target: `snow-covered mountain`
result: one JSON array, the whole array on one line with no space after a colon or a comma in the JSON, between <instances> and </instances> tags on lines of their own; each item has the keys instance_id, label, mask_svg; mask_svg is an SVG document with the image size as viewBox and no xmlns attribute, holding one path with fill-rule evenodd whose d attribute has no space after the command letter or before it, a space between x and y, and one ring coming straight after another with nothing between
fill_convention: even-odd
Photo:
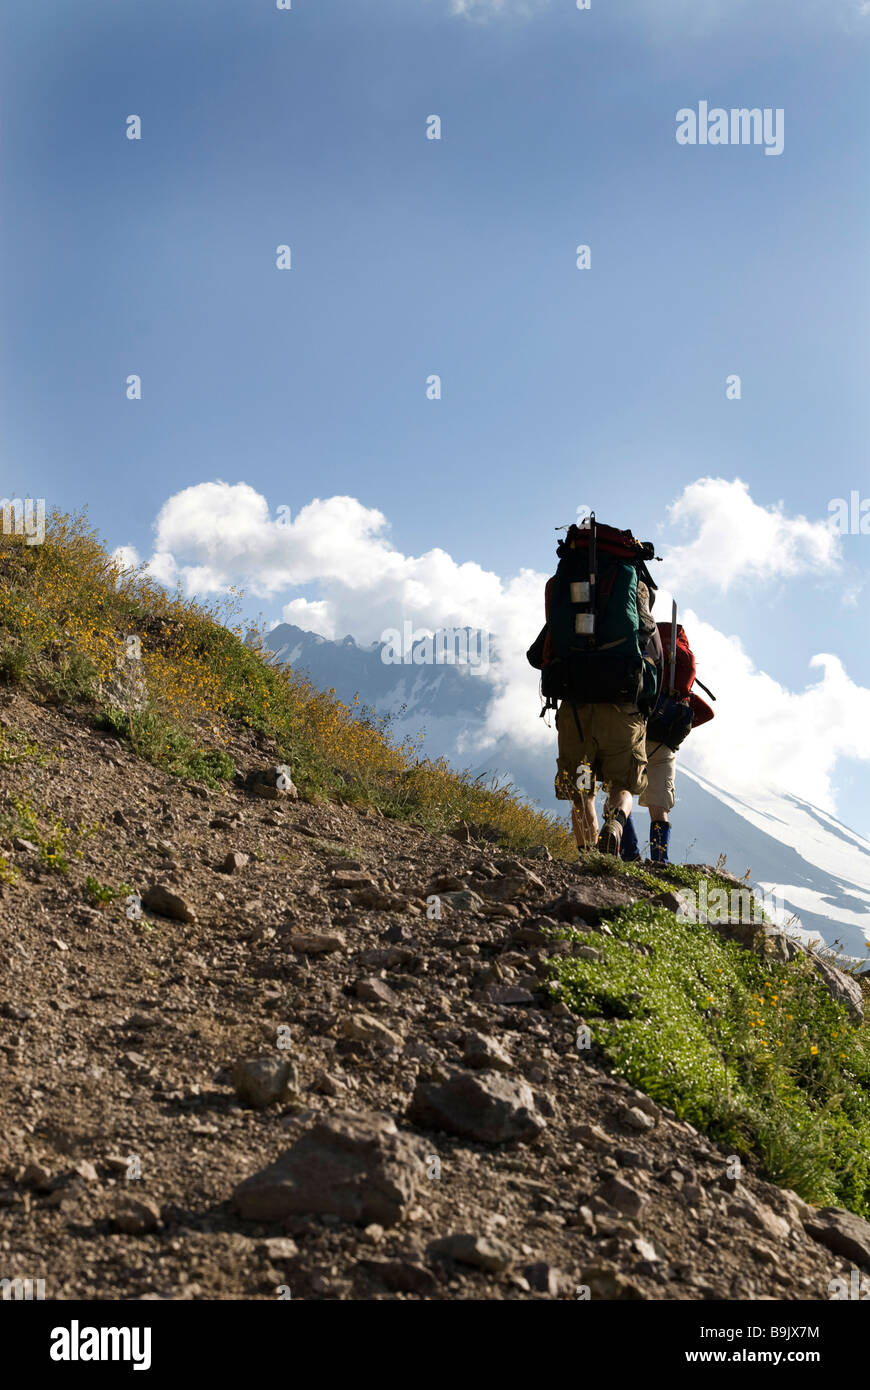
<instances>
[{"instance_id":1,"label":"snow-covered mountain","mask_svg":"<svg viewBox=\"0 0 870 1390\"><path fill-rule=\"evenodd\" d=\"M727 868L782 900L786 915L795 913L804 931L863 959L867 954L865 942L870 936L870 841L796 795L774 793L741 797L722 789L678 764L676 805L672 818L671 858L677 861L714 864L724 854ZM555 732L551 747L504 738L483 750L482 730L494 687L467 665L386 664L382 659L383 644L361 647L350 636L334 642L285 623L268 634L267 643L275 658L307 672L318 687L333 687L344 701L358 694L363 705L393 716L391 727L396 736L424 734L423 750L429 757L444 756L456 767L509 779L519 792L545 809L564 815L567 807L554 798ZM640 840L649 826L645 811L635 811Z\"/></svg>"}]
</instances>

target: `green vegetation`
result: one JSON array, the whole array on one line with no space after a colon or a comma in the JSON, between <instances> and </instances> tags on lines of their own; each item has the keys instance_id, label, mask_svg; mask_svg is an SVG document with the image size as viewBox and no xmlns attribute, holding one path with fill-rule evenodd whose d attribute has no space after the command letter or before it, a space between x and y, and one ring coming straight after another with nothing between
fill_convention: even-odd
<instances>
[{"instance_id":1,"label":"green vegetation","mask_svg":"<svg viewBox=\"0 0 870 1390\"><path fill-rule=\"evenodd\" d=\"M231 609L208 608L168 593L139 570L121 571L81 516L51 517L44 544L28 548L20 537L0 535L0 682L18 686L34 700L76 706L157 767L219 787L234 776L233 746L253 733L265 760L288 762L303 798L369 806L438 834L464 820L479 836L518 852L542 843L557 857L576 857L567 826L517 799L512 789L452 771L443 760L426 759L416 742L395 740L388 720L313 687L295 671L272 667L261 652L242 641ZM588 1021L596 1048L633 1083L738 1153L759 1155L771 1176L813 1201L835 1203L870 1216L870 1061L866 1028L854 1026L803 958L785 966L762 961L702 924L684 923L666 909L641 901L611 914L612 936L597 936L604 958L554 957L550 987ZM0 819L0 835L31 839L47 869L65 873L84 835L17 798ZM699 872L677 864L661 874L591 853L583 858L582 873L621 879L648 894L671 888L697 888ZM40 756L35 744L0 732L0 765ZM84 893L98 906L128 893L87 878ZM16 870L0 857L0 883L14 882ZM150 933L156 926L142 919L135 929Z\"/></svg>"},{"instance_id":2,"label":"green vegetation","mask_svg":"<svg viewBox=\"0 0 870 1390\"><path fill-rule=\"evenodd\" d=\"M106 885L102 885L95 877L88 875L85 880L84 887L87 898L91 904L98 907L109 904L117 899L125 898L134 891L129 885L123 884L116 888Z\"/></svg>"},{"instance_id":3,"label":"green vegetation","mask_svg":"<svg viewBox=\"0 0 870 1390\"><path fill-rule=\"evenodd\" d=\"M18 731L10 729L0 729L0 766L15 766L32 759L40 767L47 766L50 757L41 749L39 744Z\"/></svg>"},{"instance_id":4,"label":"green vegetation","mask_svg":"<svg viewBox=\"0 0 870 1390\"><path fill-rule=\"evenodd\" d=\"M0 817L0 833L9 837L18 835L36 845L43 865L54 872L67 873L70 866L70 850L67 842L73 832L60 818L52 817L44 830L38 812L26 798L13 797L11 802L13 810ZM74 857L81 857L81 851L77 850Z\"/></svg>"},{"instance_id":5,"label":"green vegetation","mask_svg":"<svg viewBox=\"0 0 870 1390\"><path fill-rule=\"evenodd\" d=\"M289 763L301 795L311 801L332 800L377 806L384 815L409 820L435 833L449 830L461 819L482 829L504 847L515 850L545 843L555 855L574 857L573 841L564 823L519 801L511 789L451 770L444 761L421 758L418 743L393 739L389 720L337 699L334 691L318 691L296 673L271 666L261 653L242 641L232 600L223 607L208 607L169 593L139 570L121 570L82 516L53 515L48 521L44 544L27 547L22 537L0 535L0 681L21 687L36 699L88 708L101 727L112 730L143 758L173 774L219 786L235 774L230 748L241 728L260 735L269 757ZM123 698L126 687L145 698Z\"/></svg>"},{"instance_id":6,"label":"green vegetation","mask_svg":"<svg viewBox=\"0 0 870 1390\"><path fill-rule=\"evenodd\" d=\"M220 748L205 750L197 747L189 736L169 719L154 710L124 712L119 709L110 709L97 716L96 724L126 742L137 755L177 776L199 780L214 788L234 777L235 767L232 758Z\"/></svg>"},{"instance_id":7,"label":"green vegetation","mask_svg":"<svg viewBox=\"0 0 870 1390\"><path fill-rule=\"evenodd\" d=\"M735 1152L759 1156L772 1179L795 1190L808 1201L841 1205L870 1216L870 1054L865 1027L852 1024L843 1006L833 1001L807 959L784 965L768 962L720 936L706 924L683 923L667 909L637 902L614 913L607 921L614 936L562 933L566 938L594 944L604 955L598 962L572 956L554 957L551 986L589 1025L594 1045L620 1075ZM684 867L680 872L687 888L700 876Z\"/></svg>"}]
</instances>

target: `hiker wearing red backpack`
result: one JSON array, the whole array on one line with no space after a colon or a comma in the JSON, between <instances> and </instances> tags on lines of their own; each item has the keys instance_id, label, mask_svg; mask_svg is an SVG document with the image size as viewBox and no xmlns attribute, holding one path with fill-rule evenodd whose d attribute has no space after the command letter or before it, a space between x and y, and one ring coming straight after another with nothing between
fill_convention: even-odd
<instances>
[{"instance_id":1,"label":"hiker wearing red backpack","mask_svg":"<svg viewBox=\"0 0 870 1390\"><path fill-rule=\"evenodd\" d=\"M696 682L714 699L710 691L697 679L695 658L684 629L676 620L676 604L673 604L672 623L660 622L657 627L664 656L664 668L659 699L650 716L646 735L647 785L639 797L639 804L650 811L650 860L667 864L671 829L669 815L675 803L675 774L676 752L690 731L713 718L714 711L692 688ZM640 859L635 828L629 823L621 848L622 858Z\"/></svg>"},{"instance_id":2,"label":"hiker wearing red backpack","mask_svg":"<svg viewBox=\"0 0 870 1390\"><path fill-rule=\"evenodd\" d=\"M545 588L545 625L527 654L530 664L540 671L544 710L555 709L558 737L557 798L572 802L572 828L580 851L597 846L602 852L617 854L634 795L641 793L646 785L646 718L658 695L657 655L660 661L660 643L649 600L656 587L644 563L655 554L652 544L638 542L631 533L596 523L594 512L583 526L572 525L557 547L559 567ZM603 824L599 833L594 798L599 782L608 788Z\"/></svg>"}]
</instances>

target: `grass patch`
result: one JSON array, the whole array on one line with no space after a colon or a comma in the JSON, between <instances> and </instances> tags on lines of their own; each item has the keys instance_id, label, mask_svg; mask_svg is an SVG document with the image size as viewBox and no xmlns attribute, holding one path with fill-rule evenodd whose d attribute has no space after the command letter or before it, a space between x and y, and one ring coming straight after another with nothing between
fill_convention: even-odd
<instances>
[{"instance_id":1,"label":"grass patch","mask_svg":"<svg viewBox=\"0 0 870 1390\"><path fill-rule=\"evenodd\" d=\"M204 750L197 747L189 735L166 718L151 710L128 712L118 709L110 709L97 717L97 725L126 742L138 756L174 775L202 781L215 789L224 781L228 781L234 776L235 766L231 757L219 748Z\"/></svg>"},{"instance_id":2,"label":"grass patch","mask_svg":"<svg viewBox=\"0 0 870 1390\"><path fill-rule=\"evenodd\" d=\"M73 831L59 818L52 818L44 828L36 810L27 799L12 797L11 804L14 809L0 818L0 831L7 836L19 836L37 845L42 865L53 872L66 873L70 867L70 850L67 843Z\"/></svg>"},{"instance_id":3,"label":"grass patch","mask_svg":"<svg viewBox=\"0 0 870 1390\"><path fill-rule=\"evenodd\" d=\"M615 936L598 940L605 958L597 963L570 956L553 959L554 981L565 1001L588 1021L595 1044L620 1075L735 1152L760 1156L771 1179L793 1188L808 1201L839 1205L870 1216L870 1056L866 1028L853 1025L843 1007L832 1000L806 959L785 965L769 963L719 936L704 924L682 923L667 909L637 902L615 913L608 921Z\"/></svg>"},{"instance_id":4,"label":"grass patch","mask_svg":"<svg viewBox=\"0 0 870 1390\"><path fill-rule=\"evenodd\" d=\"M48 519L44 544L26 547L23 537L0 535L0 679L46 701L90 705L102 726L113 731L146 760L175 775L195 778L216 787L232 777L234 769L228 746L240 727L264 736L293 771L294 780L305 799L377 806L385 816L408 820L434 833L452 829L460 819L483 829L493 842L516 851L544 843L555 856L574 858L577 850L564 822L518 800L512 788L451 770L444 761L422 758L419 741L395 739L389 717L381 719L355 701L345 704L331 691L319 691L298 673L271 665L263 653L244 641L232 600L221 606L201 605L165 590L139 569L122 570L88 525L85 516L55 513ZM138 688L145 691L144 701L113 697L116 692Z\"/></svg>"},{"instance_id":5,"label":"grass patch","mask_svg":"<svg viewBox=\"0 0 870 1390\"><path fill-rule=\"evenodd\" d=\"M91 905L98 907L110 904L118 899L128 897L133 891L129 885L124 884L117 888L101 884L95 877L88 875L85 880L84 887L86 896Z\"/></svg>"},{"instance_id":6,"label":"grass patch","mask_svg":"<svg viewBox=\"0 0 870 1390\"><path fill-rule=\"evenodd\" d=\"M37 743L18 731L10 729L0 729L0 766L14 766L29 760L34 760L38 766L45 767L50 761L50 757Z\"/></svg>"},{"instance_id":7,"label":"grass patch","mask_svg":"<svg viewBox=\"0 0 870 1390\"><path fill-rule=\"evenodd\" d=\"M8 838L18 836L29 841L37 846L42 865L51 872L68 873L73 859L79 860L82 856L81 841L104 827L99 824L79 827L75 830L58 817L43 818L27 798L11 797L12 810L0 815L0 834Z\"/></svg>"},{"instance_id":8,"label":"grass patch","mask_svg":"<svg viewBox=\"0 0 870 1390\"><path fill-rule=\"evenodd\" d=\"M714 870L709 871L703 866L698 867L676 864L668 864L653 872L637 863L621 861L618 857L601 853L596 850L584 851L580 861L580 873L596 877L609 877L636 884L657 893L673 890L688 889L697 894L702 882L706 882L708 894L716 888L722 888L730 892L734 887L733 883Z\"/></svg>"}]
</instances>

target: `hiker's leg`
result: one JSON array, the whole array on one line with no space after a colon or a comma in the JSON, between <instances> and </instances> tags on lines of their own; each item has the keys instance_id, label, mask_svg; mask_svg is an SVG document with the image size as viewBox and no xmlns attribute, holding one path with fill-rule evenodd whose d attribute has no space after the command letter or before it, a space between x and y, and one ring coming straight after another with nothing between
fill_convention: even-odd
<instances>
[{"instance_id":1,"label":"hiker's leg","mask_svg":"<svg viewBox=\"0 0 870 1390\"><path fill-rule=\"evenodd\" d=\"M675 753L664 745L660 744L648 750L647 786L639 802L648 808L650 815L650 858L653 862L664 863L669 862L668 854L670 833L669 814L675 803Z\"/></svg>"},{"instance_id":2,"label":"hiker's leg","mask_svg":"<svg viewBox=\"0 0 870 1390\"><path fill-rule=\"evenodd\" d=\"M646 784L645 719L633 705L599 705L598 734L600 750L600 776L608 787L604 822L597 842L600 852L619 855L624 827L632 809L632 797L643 790Z\"/></svg>"},{"instance_id":3,"label":"hiker's leg","mask_svg":"<svg viewBox=\"0 0 870 1390\"><path fill-rule=\"evenodd\" d=\"M594 847L598 834L598 826L594 795L589 795L577 801L572 806L572 826L578 849L586 849Z\"/></svg>"},{"instance_id":4,"label":"hiker's leg","mask_svg":"<svg viewBox=\"0 0 870 1390\"><path fill-rule=\"evenodd\" d=\"M590 712L588 707L581 705L575 707L562 702L557 712L556 725L558 736L558 757L555 790L557 799L571 801L571 821L574 837L580 852L595 846L598 832L598 823L595 804L597 781L593 769L597 753L597 745L593 737L586 741L582 736Z\"/></svg>"},{"instance_id":5,"label":"hiker's leg","mask_svg":"<svg viewBox=\"0 0 870 1390\"><path fill-rule=\"evenodd\" d=\"M591 781L580 780L588 762L589 754L580 737L580 711L568 704L562 703L557 712L555 721L558 737L557 772L555 782L555 792L557 799L571 802L571 825L576 844L581 851L594 845L597 834L597 821L594 802L595 781L590 772Z\"/></svg>"},{"instance_id":6,"label":"hiker's leg","mask_svg":"<svg viewBox=\"0 0 870 1390\"><path fill-rule=\"evenodd\" d=\"M619 857L627 862L635 862L641 858L633 817L630 813L626 821L620 843Z\"/></svg>"},{"instance_id":7,"label":"hiker's leg","mask_svg":"<svg viewBox=\"0 0 870 1390\"><path fill-rule=\"evenodd\" d=\"M598 849L603 853L619 855L623 831L632 807L632 794L625 789L611 787L608 792L604 813L604 821L597 842Z\"/></svg>"},{"instance_id":8,"label":"hiker's leg","mask_svg":"<svg viewBox=\"0 0 870 1390\"><path fill-rule=\"evenodd\" d=\"M626 820L631 813L632 807L632 793L625 789L615 789L611 787L608 792L604 810L605 816L617 810L621 811Z\"/></svg>"},{"instance_id":9,"label":"hiker's leg","mask_svg":"<svg viewBox=\"0 0 870 1390\"><path fill-rule=\"evenodd\" d=\"M650 857L653 862L660 863L669 863L668 853L671 826L666 816L662 819L654 818L651 808L650 843Z\"/></svg>"}]
</instances>

